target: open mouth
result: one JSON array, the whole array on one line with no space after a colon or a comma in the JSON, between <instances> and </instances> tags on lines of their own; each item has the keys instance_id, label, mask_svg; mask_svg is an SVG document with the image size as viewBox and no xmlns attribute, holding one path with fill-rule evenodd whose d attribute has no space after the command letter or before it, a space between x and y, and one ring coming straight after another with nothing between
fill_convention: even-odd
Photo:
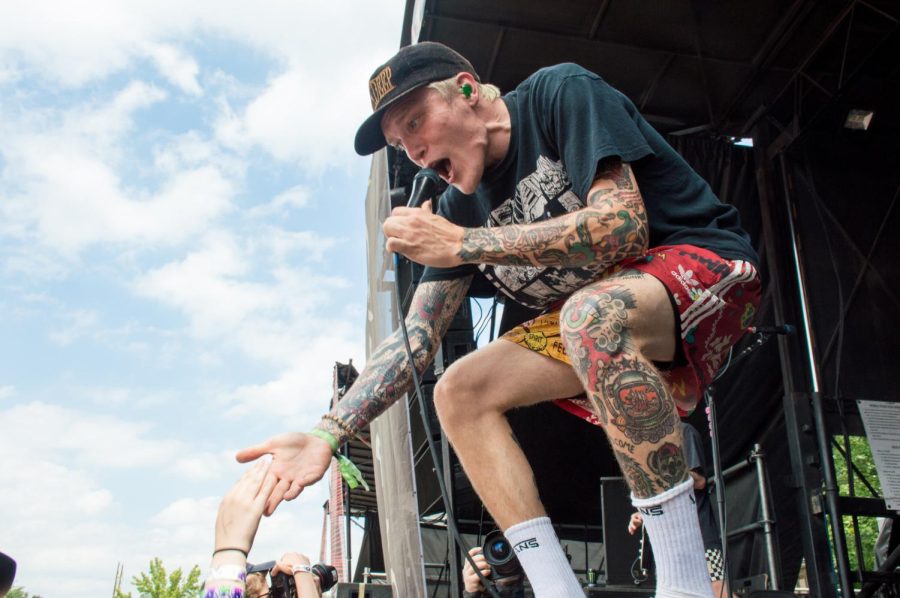
<instances>
[{"instance_id":1,"label":"open mouth","mask_svg":"<svg viewBox=\"0 0 900 598\"><path fill-rule=\"evenodd\" d=\"M434 162L431 166L438 174L445 181L449 182L451 171L451 164L449 159L445 158Z\"/></svg>"}]
</instances>

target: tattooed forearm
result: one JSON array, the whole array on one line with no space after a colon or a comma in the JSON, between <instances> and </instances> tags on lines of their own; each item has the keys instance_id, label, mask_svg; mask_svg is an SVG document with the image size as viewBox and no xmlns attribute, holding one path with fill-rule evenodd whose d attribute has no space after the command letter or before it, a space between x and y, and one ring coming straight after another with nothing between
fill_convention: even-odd
<instances>
[{"instance_id":1,"label":"tattooed forearm","mask_svg":"<svg viewBox=\"0 0 900 598\"><path fill-rule=\"evenodd\" d=\"M381 344L371 357L365 368L346 395L332 410L331 414L345 424L349 430L357 431L366 425L411 388L412 378L408 356L401 330L397 330ZM422 283L416 291L406 319L410 343L417 372L422 373L432 361L439 345L464 297L471 281L471 276L463 279ZM322 419L318 427L332 434L342 443L351 437L347 431L328 419Z\"/></svg>"},{"instance_id":2,"label":"tattooed forearm","mask_svg":"<svg viewBox=\"0 0 900 598\"><path fill-rule=\"evenodd\" d=\"M553 219L529 224L503 226L492 228L465 229L462 245L458 255L464 263L482 263L502 265L519 265L581 267L593 264L608 265L646 252L649 239L646 214L641 196L635 185L632 172L628 165L618 162L601 169L586 202L586 207Z\"/></svg>"}]
</instances>

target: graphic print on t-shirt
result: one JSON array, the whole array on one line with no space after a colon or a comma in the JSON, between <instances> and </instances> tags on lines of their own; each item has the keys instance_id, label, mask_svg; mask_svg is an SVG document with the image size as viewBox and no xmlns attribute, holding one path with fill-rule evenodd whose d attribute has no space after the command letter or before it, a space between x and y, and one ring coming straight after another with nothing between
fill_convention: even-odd
<instances>
[{"instance_id":1,"label":"graphic print on t-shirt","mask_svg":"<svg viewBox=\"0 0 900 598\"><path fill-rule=\"evenodd\" d=\"M549 219L582 208L585 204L572 190L572 185L568 175L561 162L541 156L537 160L535 171L523 178L517 183L514 197L507 199L491 212L490 219L485 225L489 227L513 224L524 224ZM565 297L597 278L601 270L599 266L579 268L504 266L480 265L481 269L487 278L503 293L523 305L534 308L540 308L557 299Z\"/></svg>"}]
</instances>

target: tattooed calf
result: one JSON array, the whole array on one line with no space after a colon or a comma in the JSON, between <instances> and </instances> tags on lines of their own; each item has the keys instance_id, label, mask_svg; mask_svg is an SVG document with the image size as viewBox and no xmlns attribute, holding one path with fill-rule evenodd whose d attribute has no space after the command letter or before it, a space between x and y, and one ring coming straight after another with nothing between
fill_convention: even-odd
<instances>
[{"instance_id":1,"label":"tattooed calf","mask_svg":"<svg viewBox=\"0 0 900 598\"><path fill-rule=\"evenodd\" d=\"M633 444L621 439L615 438L611 440L612 444L617 448L627 450L629 454L634 454L635 448L634 444Z\"/></svg>"},{"instance_id":2,"label":"tattooed calf","mask_svg":"<svg viewBox=\"0 0 900 598\"><path fill-rule=\"evenodd\" d=\"M626 480L635 497L642 498L653 496L655 494L653 482L649 475L645 472L637 461L628 455L618 450L614 450L614 453Z\"/></svg>"},{"instance_id":3,"label":"tattooed calf","mask_svg":"<svg viewBox=\"0 0 900 598\"><path fill-rule=\"evenodd\" d=\"M673 433L678 420L676 407L672 398L659 376L651 367L636 359L625 358L608 364L606 373L607 377L603 389L603 398L606 402L609 415L609 423L619 429L635 444L645 441L656 443L666 436Z\"/></svg>"},{"instance_id":4,"label":"tattooed calf","mask_svg":"<svg viewBox=\"0 0 900 598\"><path fill-rule=\"evenodd\" d=\"M666 442L657 449L649 453L647 462L648 466L652 472L661 478L668 488L673 487L685 479L686 473L686 467L682 451L678 446L672 443Z\"/></svg>"}]
</instances>

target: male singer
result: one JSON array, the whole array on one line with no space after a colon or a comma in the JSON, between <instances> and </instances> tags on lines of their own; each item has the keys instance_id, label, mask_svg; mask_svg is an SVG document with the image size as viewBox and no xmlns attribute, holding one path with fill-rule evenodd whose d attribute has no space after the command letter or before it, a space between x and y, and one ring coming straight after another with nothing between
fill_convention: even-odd
<instances>
[{"instance_id":1,"label":"male singer","mask_svg":"<svg viewBox=\"0 0 900 598\"><path fill-rule=\"evenodd\" d=\"M434 215L428 203L419 208L396 208L383 224L388 249L427 266L406 319L417 371L426 369L474 277L487 278L507 300L543 310L541 315L450 366L434 390L434 401L443 427L476 491L512 544L538 598L575 596L583 594L541 504L530 466L513 437L504 413L511 409L550 400L603 425L655 548L659 597L711 596L691 481L682 457L679 409L689 411L753 315L759 300L758 259L733 207L721 203L707 185L640 115L632 102L597 75L571 63L540 69L507 95L481 81L468 60L442 44L422 43L405 48L376 70L368 84L374 112L358 130L354 146L361 156L391 145L404 151L415 164L434 168L449 185ZM237 454L245 462L268 452L275 456L271 471L279 480L269 499L268 512L323 476L335 449L412 388L411 366L399 330L376 350L351 390L310 434L284 434Z\"/></svg>"}]
</instances>

